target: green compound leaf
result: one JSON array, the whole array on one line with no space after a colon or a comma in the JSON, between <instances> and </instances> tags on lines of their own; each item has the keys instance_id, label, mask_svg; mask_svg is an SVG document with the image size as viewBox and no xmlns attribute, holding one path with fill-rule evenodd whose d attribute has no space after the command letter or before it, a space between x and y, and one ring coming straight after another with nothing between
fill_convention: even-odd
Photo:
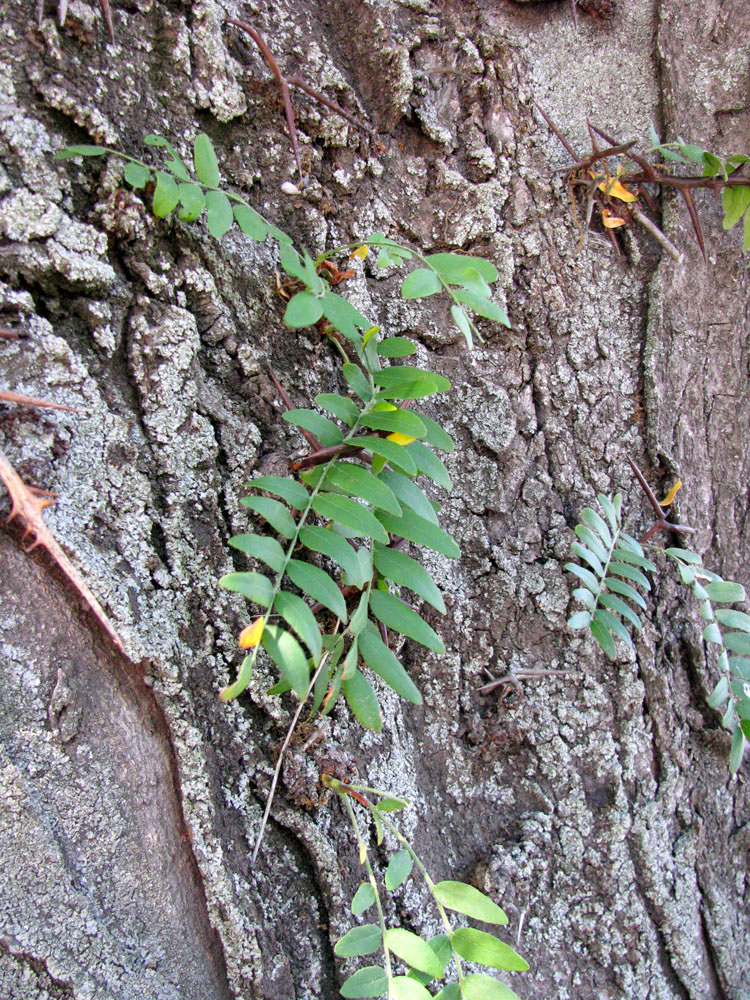
<instances>
[{"instance_id":1,"label":"green compound leaf","mask_svg":"<svg viewBox=\"0 0 750 1000\"><path fill-rule=\"evenodd\" d=\"M266 222L258 213L248 206L243 204L234 204L233 209L234 217L240 229L253 240L258 242L262 242L268 233L269 228Z\"/></svg>"},{"instance_id":2,"label":"green compound leaf","mask_svg":"<svg viewBox=\"0 0 750 1000\"><path fill-rule=\"evenodd\" d=\"M590 626L592 619L592 614L588 611L579 611L570 617L567 622L568 626L571 630L578 630Z\"/></svg>"},{"instance_id":3,"label":"green compound leaf","mask_svg":"<svg viewBox=\"0 0 750 1000\"><path fill-rule=\"evenodd\" d=\"M415 354L417 349L413 341L405 337L390 337L384 339L377 344L376 351L380 356L390 358L401 358Z\"/></svg>"},{"instance_id":4,"label":"green compound leaf","mask_svg":"<svg viewBox=\"0 0 750 1000\"><path fill-rule=\"evenodd\" d=\"M740 584L729 581L718 580L705 585L705 589L711 601L725 603L730 603L741 602L745 600L745 590Z\"/></svg>"},{"instance_id":5,"label":"green compound leaf","mask_svg":"<svg viewBox=\"0 0 750 1000\"><path fill-rule=\"evenodd\" d=\"M142 164L128 161L125 165L124 170L124 178L134 189L143 189L151 179L152 174L150 169Z\"/></svg>"},{"instance_id":6,"label":"green compound leaf","mask_svg":"<svg viewBox=\"0 0 750 1000\"><path fill-rule=\"evenodd\" d=\"M397 598L385 591L373 590L370 596L370 607L375 616L388 627L415 640L435 652L444 653L446 648L435 631L414 611Z\"/></svg>"},{"instance_id":7,"label":"green compound leaf","mask_svg":"<svg viewBox=\"0 0 750 1000\"><path fill-rule=\"evenodd\" d=\"M425 437L422 440L433 447L443 451L450 452L455 451L455 445L451 437L431 418L422 413L418 413L419 418L424 424L427 430Z\"/></svg>"},{"instance_id":8,"label":"green compound leaf","mask_svg":"<svg viewBox=\"0 0 750 1000\"><path fill-rule=\"evenodd\" d=\"M651 572L656 572L657 568L652 561L641 555L629 549L622 548L618 543L614 551L614 556L619 560L647 570Z\"/></svg>"},{"instance_id":9,"label":"green compound leaf","mask_svg":"<svg viewBox=\"0 0 750 1000\"><path fill-rule=\"evenodd\" d=\"M619 638L632 649L633 646L631 638L624 626L614 615L600 607L594 614L592 625L597 623L603 626Z\"/></svg>"},{"instance_id":10,"label":"green compound leaf","mask_svg":"<svg viewBox=\"0 0 750 1000\"><path fill-rule=\"evenodd\" d=\"M441 291L442 285L439 277L434 271L428 268L419 268L407 275L401 286L401 297L408 300L427 297Z\"/></svg>"},{"instance_id":11,"label":"green compound leaf","mask_svg":"<svg viewBox=\"0 0 750 1000\"><path fill-rule=\"evenodd\" d=\"M264 476L253 480L246 484L246 488L257 488L271 493L281 498L298 510L305 510L309 500L309 494L303 485L292 479L278 476Z\"/></svg>"},{"instance_id":12,"label":"green compound leaf","mask_svg":"<svg viewBox=\"0 0 750 1000\"><path fill-rule=\"evenodd\" d=\"M608 570L610 574L630 580L638 584L646 591L650 591L651 587L650 583L642 572L629 564L616 561L612 561L609 565Z\"/></svg>"},{"instance_id":13,"label":"green compound leaf","mask_svg":"<svg viewBox=\"0 0 750 1000\"><path fill-rule=\"evenodd\" d=\"M410 366L392 366L374 374L374 383L380 387L379 397L391 399L419 399L440 392L447 391L450 387L450 381L441 375Z\"/></svg>"},{"instance_id":14,"label":"green compound leaf","mask_svg":"<svg viewBox=\"0 0 750 1000\"><path fill-rule=\"evenodd\" d=\"M595 595L585 588L577 588L573 590L573 597L585 604L588 610L593 611L596 605L596 600Z\"/></svg>"},{"instance_id":15,"label":"green compound leaf","mask_svg":"<svg viewBox=\"0 0 750 1000\"><path fill-rule=\"evenodd\" d=\"M343 442L343 433L337 425L321 414L309 409L293 409L282 413L283 419L312 433L317 437L323 447L329 447Z\"/></svg>"},{"instance_id":16,"label":"green compound leaf","mask_svg":"<svg viewBox=\"0 0 750 1000\"><path fill-rule=\"evenodd\" d=\"M335 561L348 576L358 583L365 584L366 578L362 580L362 573L355 549L351 546L347 540L329 530L319 526L305 526L300 531L300 540L308 549L327 556Z\"/></svg>"},{"instance_id":17,"label":"green compound leaf","mask_svg":"<svg viewBox=\"0 0 750 1000\"><path fill-rule=\"evenodd\" d=\"M294 520L286 507L278 501L264 497L242 497L239 503L255 512L270 524L277 533L290 540L296 535L296 526Z\"/></svg>"},{"instance_id":18,"label":"green compound leaf","mask_svg":"<svg viewBox=\"0 0 750 1000\"><path fill-rule=\"evenodd\" d=\"M412 872L413 864L412 859L408 851L402 849L396 852L391 859L387 867L385 878L385 884L387 889L392 892L405 882Z\"/></svg>"},{"instance_id":19,"label":"green compound leaf","mask_svg":"<svg viewBox=\"0 0 750 1000\"><path fill-rule=\"evenodd\" d=\"M156 171L157 182L153 197L153 212L159 218L166 218L178 204L179 196L177 185L173 176L163 171Z\"/></svg>"},{"instance_id":20,"label":"green compound leaf","mask_svg":"<svg viewBox=\"0 0 750 1000\"><path fill-rule=\"evenodd\" d=\"M183 221L188 222L194 222L199 218L206 206L206 197L202 189L198 184L192 183L182 183L177 186L179 205L181 206L178 213L178 217Z\"/></svg>"},{"instance_id":21,"label":"green compound leaf","mask_svg":"<svg viewBox=\"0 0 750 1000\"><path fill-rule=\"evenodd\" d=\"M368 451L383 457L388 463L408 476L414 476L417 472L416 465L404 446L388 439L371 436L359 436L354 439L354 443Z\"/></svg>"},{"instance_id":22,"label":"green compound leaf","mask_svg":"<svg viewBox=\"0 0 750 1000\"><path fill-rule=\"evenodd\" d=\"M215 239L219 239L232 228L234 218L231 203L224 192L210 190L205 194L207 224L210 233Z\"/></svg>"},{"instance_id":23,"label":"green compound leaf","mask_svg":"<svg viewBox=\"0 0 750 1000\"><path fill-rule=\"evenodd\" d=\"M460 989L457 983L449 983L435 995L434 1000L461 1000L461 996Z\"/></svg>"},{"instance_id":24,"label":"green compound leaf","mask_svg":"<svg viewBox=\"0 0 750 1000\"><path fill-rule=\"evenodd\" d=\"M353 364L347 363L342 366L342 373L347 383L355 394L366 403L372 399L373 391L367 379L360 368Z\"/></svg>"},{"instance_id":25,"label":"green compound leaf","mask_svg":"<svg viewBox=\"0 0 750 1000\"><path fill-rule=\"evenodd\" d=\"M144 141L146 145L162 148L167 151L168 157L165 163L166 168L180 180L187 182L191 179L188 169L182 159L171 144L164 137L157 135L150 135L145 137Z\"/></svg>"},{"instance_id":26,"label":"green compound leaf","mask_svg":"<svg viewBox=\"0 0 750 1000\"><path fill-rule=\"evenodd\" d=\"M278 625L267 624L263 631L262 644L267 653L276 664L284 677L289 683L292 689L302 702L306 697L309 685L309 670L308 661L303 649L295 637L290 633L282 629Z\"/></svg>"},{"instance_id":27,"label":"green compound leaf","mask_svg":"<svg viewBox=\"0 0 750 1000\"><path fill-rule=\"evenodd\" d=\"M274 608L307 646L316 663L319 661L322 651L322 643L320 631L318 624L308 605L298 596L281 590L276 596L274 603Z\"/></svg>"},{"instance_id":28,"label":"green compound leaf","mask_svg":"<svg viewBox=\"0 0 750 1000\"><path fill-rule=\"evenodd\" d=\"M457 929L453 936L453 945L455 950L459 955L467 960L501 970L512 971L525 971L529 969L529 964L509 946L492 935L474 928L463 927Z\"/></svg>"},{"instance_id":29,"label":"green compound leaf","mask_svg":"<svg viewBox=\"0 0 750 1000\"><path fill-rule=\"evenodd\" d=\"M451 308L451 314L458 327L463 334L470 349L473 345L473 340L471 324L467 315L463 308L454 304Z\"/></svg>"},{"instance_id":30,"label":"green compound leaf","mask_svg":"<svg viewBox=\"0 0 750 1000\"><path fill-rule=\"evenodd\" d=\"M640 619L627 603L616 596L611 594L601 593L599 600L601 605L611 611L617 612L629 621L637 630L641 630L642 627Z\"/></svg>"},{"instance_id":31,"label":"green compound leaf","mask_svg":"<svg viewBox=\"0 0 750 1000\"><path fill-rule=\"evenodd\" d=\"M303 328L315 324L323 314L323 298L306 291L301 291L294 295L286 307L283 320L285 325L292 329Z\"/></svg>"},{"instance_id":32,"label":"green compound leaf","mask_svg":"<svg viewBox=\"0 0 750 1000\"><path fill-rule=\"evenodd\" d=\"M720 623L732 628L739 629L750 633L750 615L730 609L718 608L715 612L715 617Z\"/></svg>"},{"instance_id":33,"label":"green compound leaf","mask_svg":"<svg viewBox=\"0 0 750 1000\"><path fill-rule=\"evenodd\" d=\"M457 881L447 880L436 884L434 890L435 898L445 907L486 923L504 925L508 924L508 918L502 909L487 896L478 889L471 885Z\"/></svg>"},{"instance_id":34,"label":"green compound leaf","mask_svg":"<svg viewBox=\"0 0 750 1000\"><path fill-rule=\"evenodd\" d=\"M387 990L387 979L384 970L377 966L368 966L357 971L345 981L341 988L341 995L346 998L355 998L353 999L379 997L385 994Z\"/></svg>"},{"instance_id":35,"label":"green compound leaf","mask_svg":"<svg viewBox=\"0 0 750 1000\"><path fill-rule=\"evenodd\" d=\"M442 976L443 968L441 961L427 942L415 934L402 928L393 928L386 931L383 938L385 945L395 954L409 965L414 968L427 973L436 978Z\"/></svg>"},{"instance_id":36,"label":"green compound leaf","mask_svg":"<svg viewBox=\"0 0 750 1000\"><path fill-rule=\"evenodd\" d=\"M372 905L375 901L375 893L372 886L369 882L362 882L359 886L354 895L351 906L352 913L356 916L360 915Z\"/></svg>"},{"instance_id":37,"label":"green compound leaf","mask_svg":"<svg viewBox=\"0 0 750 1000\"><path fill-rule=\"evenodd\" d=\"M210 139L206 134L198 134L194 141L194 156L195 170L199 180L208 187L217 188L220 182L220 174L216 154Z\"/></svg>"},{"instance_id":38,"label":"green compound leaf","mask_svg":"<svg viewBox=\"0 0 750 1000\"><path fill-rule=\"evenodd\" d=\"M604 511L608 521L612 532L617 533L619 525L618 507L622 499L618 493L617 497L619 498L617 507L613 500L605 495L601 493L597 495L597 500ZM584 526L578 525L575 530L577 535L579 527ZM606 553L604 557L606 560Z\"/></svg>"},{"instance_id":39,"label":"green compound leaf","mask_svg":"<svg viewBox=\"0 0 750 1000\"><path fill-rule=\"evenodd\" d=\"M406 446L416 465L419 472L425 475L448 492L452 489L452 483L447 470L442 460L420 441L416 441Z\"/></svg>"},{"instance_id":40,"label":"green compound leaf","mask_svg":"<svg viewBox=\"0 0 750 1000\"><path fill-rule=\"evenodd\" d=\"M592 572L574 563L566 563L564 568L577 576L594 595L599 591L599 582Z\"/></svg>"},{"instance_id":41,"label":"green compound leaf","mask_svg":"<svg viewBox=\"0 0 750 1000\"><path fill-rule=\"evenodd\" d=\"M375 694L369 683L359 670L351 678L343 682L342 687L344 695L349 706L355 716L365 728L379 733L382 728L382 718L379 705Z\"/></svg>"},{"instance_id":42,"label":"green compound leaf","mask_svg":"<svg viewBox=\"0 0 750 1000\"><path fill-rule=\"evenodd\" d=\"M608 549L612 547L613 541L612 536L606 523L597 512L589 508L584 508L581 512L581 520L594 530L600 537Z\"/></svg>"},{"instance_id":43,"label":"green compound leaf","mask_svg":"<svg viewBox=\"0 0 750 1000\"><path fill-rule=\"evenodd\" d=\"M441 614L446 614L446 607L442 596L429 573L417 562L412 558L399 550L376 546L373 555L375 567L382 576L401 586L406 587L435 607Z\"/></svg>"},{"instance_id":44,"label":"green compound leaf","mask_svg":"<svg viewBox=\"0 0 750 1000\"><path fill-rule=\"evenodd\" d=\"M422 703L422 696L404 668L395 655L382 641L375 630L368 628L359 635L359 650L367 666L404 699L418 705Z\"/></svg>"},{"instance_id":45,"label":"green compound leaf","mask_svg":"<svg viewBox=\"0 0 750 1000\"><path fill-rule=\"evenodd\" d=\"M489 261L483 258L451 253L440 253L426 256L426 261L435 268L443 279L450 284L461 284L475 272L488 284L497 280L498 272L495 266Z\"/></svg>"},{"instance_id":46,"label":"green compound leaf","mask_svg":"<svg viewBox=\"0 0 750 1000\"><path fill-rule=\"evenodd\" d=\"M741 724L737 723L734 728L729 760L729 769L731 774L736 774L742 762L747 742Z\"/></svg>"},{"instance_id":47,"label":"green compound leaf","mask_svg":"<svg viewBox=\"0 0 750 1000\"><path fill-rule=\"evenodd\" d=\"M498 322L510 329L510 322L505 310L490 299L471 291L464 289L457 289L454 293L455 298L463 304L468 306L474 313L495 322Z\"/></svg>"},{"instance_id":48,"label":"green compound leaf","mask_svg":"<svg viewBox=\"0 0 750 1000\"><path fill-rule=\"evenodd\" d=\"M331 291L326 291L323 301L323 314L328 321L348 339L356 344L359 339L358 329L366 330L371 327L370 322L350 303L339 295Z\"/></svg>"},{"instance_id":49,"label":"green compound leaf","mask_svg":"<svg viewBox=\"0 0 750 1000\"><path fill-rule=\"evenodd\" d=\"M415 514L409 513L408 517L398 517L379 511L377 515L378 519L386 530L395 536L404 538L417 544L434 550L452 558L460 557L460 548L449 534L431 522Z\"/></svg>"},{"instance_id":50,"label":"green compound leaf","mask_svg":"<svg viewBox=\"0 0 750 1000\"><path fill-rule=\"evenodd\" d=\"M437 515L431 502L424 493L411 478L389 469L384 469L380 477L391 489L401 504L415 512L420 516L438 525Z\"/></svg>"},{"instance_id":51,"label":"green compound leaf","mask_svg":"<svg viewBox=\"0 0 750 1000\"><path fill-rule=\"evenodd\" d=\"M391 981L391 993L394 1000L433 1000L432 996L419 981L409 976L394 976Z\"/></svg>"},{"instance_id":52,"label":"green compound leaf","mask_svg":"<svg viewBox=\"0 0 750 1000\"><path fill-rule=\"evenodd\" d=\"M54 154L54 159L61 160L70 159L78 156L87 157L99 157L105 155L110 151L105 147L83 144L67 146Z\"/></svg>"},{"instance_id":53,"label":"green compound leaf","mask_svg":"<svg viewBox=\"0 0 750 1000\"><path fill-rule=\"evenodd\" d=\"M609 557L609 552L602 542L598 535L585 525L577 524L574 530L576 535L587 548L593 552L601 563L606 563Z\"/></svg>"},{"instance_id":54,"label":"green compound leaf","mask_svg":"<svg viewBox=\"0 0 750 1000\"><path fill-rule=\"evenodd\" d=\"M359 413L359 409L353 401L347 397L332 393L321 393L314 398L317 405L331 413L338 419L345 423L349 428L353 426Z\"/></svg>"},{"instance_id":55,"label":"green compound leaf","mask_svg":"<svg viewBox=\"0 0 750 1000\"><path fill-rule=\"evenodd\" d=\"M745 656L750 656L750 636L746 633L732 632L724 635L723 640L723 644L727 649Z\"/></svg>"},{"instance_id":56,"label":"green compound leaf","mask_svg":"<svg viewBox=\"0 0 750 1000\"><path fill-rule=\"evenodd\" d=\"M441 976L445 974L445 970L453 955L450 939L444 934L438 934L429 939L428 943L430 947L435 953L443 967L443 972ZM428 973L426 973L413 969L409 973L409 978L416 980L424 986L434 978Z\"/></svg>"},{"instance_id":57,"label":"green compound leaf","mask_svg":"<svg viewBox=\"0 0 750 1000\"><path fill-rule=\"evenodd\" d=\"M232 547L249 555L263 562L273 571L279 573L283 567L285 559L283 550L276 539L262 535L254 534L241 534L230 538L229 543Z\"/></svg>"},{"instance_id":58,"label":"green compound leaf","mask_svg":"<svg viewBox=\"0 0 750 1000\"><path fill-rule=\"evenodd\" d=\"M336 522L359 537L372 538L384 545L388 545L388 537L382 525L369 509L348 497L335 494L327 494L319 493L313 502L313 508L319 516Z\"/></svg>"},{"instance_id":59,"label":"green compound leaf","mask_svg":"<svg viewBox=\"0 0 750 1000\"><path fill-rule=\"evenodd\" d=\"M483 974L473 974L466 977L462 983L463 995L464 1000L521 1000L516 993L503 983Z\"/></svg>"},{"instance_id":60,"label":"green compound leaf","mask_svg":"<svg viewBox=\"0 0 750 1000\"><path fill-rule=\"evenodd\" d=\"M614 593L620 594L621 596L629 598L643 610L647 610L647 604L641 595L630 585L616 578L611 577L607 577L604 582L607 588Z\"/></svg>"},{"instance_id":61,"label":"green compound leaf","mask_svg":"<svg viewBox=\"0 0 750 1000\"><path fill-rule=\"evenodd\" d=\"M287 566L287 575L292 582L315 601L327 608L345 624L348 619L345 600L340 590L328 574L319 568L295 559L290 559Z\"/></svg>"},{"instance_id":62,"label":"green compound leaf","mask_svg":"<svg viewBox=\"0 0 750 1000\"><path fill-rule=\"evenodd\" d=\"M342 937L335 945L334 952L338 957L354 957L374 953L381 947L381 930L377 924L365 924L353 928Z\"/></svg>"},{"instance_id":63,"label":"green compound leaf","mask_svg":"<svg viewBox=\"0 0 750 1000\"><path fill-rule=\"evenodd\" d=\"M700 566L702 563L701 557L690 550L677 548L666 548L665 553L682 562Z\"/></svg>"},{"instance_id":64,"label":"green compound leaf","mask_svg":"<svg viewBox=\"0 0 750 1000\"><path fill-rule=\"evenodd\" d=\"M412 411L401 409L372 412L360 417L360 424L371 429L382 430L391 433L397 433L414 438L421 438L425 436L426 430L424 423Z\"/></svg>"},{"instance_id":65,"label":"green compound leaf","mask_svg":"<svg viewBox=\"0 0 750 1000\"><path fill-rule=\"evenodd\" d=\"M385 482L361 466L346 462L335 462L330 468L325 478L324 489L332 485L346 492L348 495L362 499L373 506L401 516L401 508L393 492Z\"/></svg>"},{"instance_id":66,"label":"green compound leaf","mask_svg":"<svg viewBox=\"0 0 750 1000\"><path fill-rule=\"evenodd\" d=\"M614 640L610 631L597 619L593 619L590 625L590 631L609 658L613 661L616 657L616 653Z\"/></svg>"},{"instance_id":67,"label":"green compound leaf","mask_svg":"<svg viewBox=\"0 0 750 1000\"><path fill-rule=\"evenodd\" d=\"M596 575L600 578L604 576L604 568L599 558L594 552L577 542L574 542L571 547L572 552L589 565Z\"/></svg>"},{"instance_id":68,"label":"green compound leaf","mask_svg":"<svg viewBox=\"0 0 750 1000\"><path fill-rule=\"evenodd\" d=\"M384 812L398 811L408 806L409 804L408 800L387 796L380 800L376 808Z\"/></svg>"},{"instance_id":69,"label":"green compound leaf","mask_svg":"<svg viewBox=\"0 0 750 1000\"><path fill-rule=\"evenodd\" d=\"M750 186L740 186L738 187L726 187L723 192L723 206L725 214L722 224L724 230L729 230L738 222L750 205Z\"/></svg>"},{"instance_id":70,"label":"green compound leaf","mask_svg":"<svg viewBox=\"0 0 750 1000\"><path fill-rule=\"evenodd\" d=\"M266 609L270 606L273 591L273 587L267 577L255 572L241 572L224 575L219 581L220 586L227 590L241 594L255 603Z\"/></svg>"},{"instance_id":71,"label":"green compound leaf","mask_svg":"<svg viewBox=\"0 0 750 1000\"><path fill-rule=\"evenodd\" d=\"M726 676L722 676L716 685L711 695L708 699L708 706L717 710L722 708L725 703L729 693L729 684Z\"/></svg>"}]
</instances>

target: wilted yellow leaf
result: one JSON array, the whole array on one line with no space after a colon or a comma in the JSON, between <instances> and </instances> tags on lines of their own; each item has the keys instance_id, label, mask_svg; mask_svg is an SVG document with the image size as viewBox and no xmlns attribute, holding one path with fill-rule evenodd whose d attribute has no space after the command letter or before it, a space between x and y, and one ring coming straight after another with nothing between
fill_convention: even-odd
<instances>
[{"instance_id":1,"label":"wilted yellow leaf","mask_svg":"<svg viewBox=\"0 0 750 1000\"><path fill-rule=\"evenodd\" d=\"M264 627L265 619L261 616L255 620L252 624L244 628L239 635L238 642L240 647L246 649L256 647L260 641Z\"/></svg>"},{"instance_id":2,"label":"wilted yellow leaf","mask_svg":"<svg viewBox=\"0 0 750 1000\"><path fill-rule=\"evenodd\" d=\"M599 190L612 197L617 198L625 202L630 203L637 201L637 196L624 187L617 179L609 182L604 181L599 184Z\"/></svg>"},{"instance_id":3,"label":"wilted yellow leaf","mask_svg":"<svg viewBox=\"0 0 750 1000\"><path fill-rule=\"evenodd\" d=\"M366 243L355 250L351 253L349 259L355 259L364 260L369 252L369 247Z\"/></svg>"},{"instance_id":4,"label":"wilted yellow leaf","mask_svg":"<svg viewBox=\"0 0 750 1000\"><path fill-rule=\"evenodd\" d=\"M359 848L359 852L360 864L364 864L367 856L367 850L366 843L362 842Z\"/></svg>"},{"instance_id":5,"label":"wilted yellow leaf","mask_svg":"<svg viewBox=\"0 0 750 1000\"><path fill-rule=\"evenodd\" d=\"M669 492L667 496L663 500L659 501L661 507L667 507L671 505L674 500L676 494L682 485L681 480L678 480Z\"/></svg>"},{"instance_id":6,"label":"wilted yellow leaf","mask_svg":"<svg viewBox=\"0 0 750 1000\"><path fill-rule=\"evenodd\" d=\"M626 224L624 219L613 215L607 208L602 209L602 219L603 223L606 228L617 228Z\"/></svg>"}]
</instances>

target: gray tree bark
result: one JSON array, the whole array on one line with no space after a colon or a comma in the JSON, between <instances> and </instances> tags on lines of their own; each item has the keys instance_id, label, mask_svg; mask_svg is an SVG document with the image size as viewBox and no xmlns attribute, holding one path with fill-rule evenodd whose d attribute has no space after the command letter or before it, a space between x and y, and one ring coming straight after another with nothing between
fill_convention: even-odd
<instances>
[{"instance_id":1,"label":"gray tree bark","mask_svg":"<svg viewBox=\"0 0 750 1000\"><path fill-rule=\"evenodd\" d=\"M35 4L11 0L3 5L0 69L0 301L4 323L27 331L27 339L0 342L0 387L81 408L81 415L2 407L0 445L26 482L61 494L45 520L107 612L125 647L118 652L44 552L23 553L17 526L0 535L2 682L0 686L0 996L11 998L334 998L348 968L333 959L333 943L350 925L349 901L362 874L341 808L321 801L316 753L334 754L371 783L413 800L405 823L434 877L471 880L510 914L509 938L532 968L507 980L524 999L744 1000L750 995L747 764L728 781L728 739L706 701L718 675L701 642L697 610L668 576L659 578L637 651L610 665L590 639L566 630L570 587L564 567L578 513L598 492L622 491L632 533L644 531L649 517L625 460L633 455L659 494L680 477L679 517L699 528L696 545L708 566L749 586L749 280L737 233L724 234L713 194L696 196L708 246L704 264L682 204L666 196L661 224L686 257L679 265L642 230L627 234L622 257L595 232L582 247L561 173L568 156L532 106L537 101L582 153L587 149L586 117L622 139L648 139L649 124L722 152L750 151L750 13L744 0L622 0L611 20L580 13L576 31L568 4L420 0L278 3L112 1L117 44L110 45L97 6L73 0L62 30L49 3L37 30ZM454 388L432 411L457 441L443 521L462 547L462 560L428 559L446 598L445 657L405 648L404 659L425 700L419 709L382 692L384 732L366 734L341 706L321 727L321 742L308 754L309 726L289 759L258 863L248 864L290 704L266 697L274 672L263 666L240 701L222 706L216 696L238 668L236 638L249 610L216 584L234 566L225 540L250 524L238 501L253 471L282 471L301 440L284 421L267 371L272 367L298 406L341 384L331 345L281 326L274 245L250 244L236 229L216 243L203 228L158 220L122 180L117 161L54 162L52 153L70 142L99 142L142 156L144 135L158 131L184 152L202 130L216 143L223 176L265 215L315 252L379 229L418 248L477 251L497 263L513 331L485 326L486 341L468 353L440 301L403 303L395 276L358 275L345 287L362 311L420 343L419 361L448 375ZM302 196L281 193L296 171L277 91L258 52L221 21L244 17L263 33L286 74L296 73L374 126L382 148L303 95L296 102L303 158L312 182ZM410 881L388 914L418 931L439 927L420 887ZM490 676L538 668L556 672L522 681L522 691L477 693Z\"/></svg>"}]
</instances>

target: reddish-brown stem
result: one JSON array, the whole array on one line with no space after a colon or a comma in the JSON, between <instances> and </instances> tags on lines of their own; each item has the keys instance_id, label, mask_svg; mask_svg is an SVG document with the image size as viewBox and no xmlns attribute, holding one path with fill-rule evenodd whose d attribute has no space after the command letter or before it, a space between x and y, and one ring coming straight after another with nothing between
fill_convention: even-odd
<instances>
[{"instance_id":1,"label":"reddish-brown stem","mask_svg":"<svg viewBox=\"0 0 750 1000\"><path fill-rule=\"evenodd\" d=\"M695 534L695 529L687 525L671 523L666 520L663 509L641 471L630 456L626 457L638 482L657 516L657 520L643 537L640 544L644 544L660 531L667 532L671 531L682 534Z\"/></svg>"},{"instance_id":2,"label":"reddish-brown stem","mask_svg":"<svg viewBox=\"0 0 750 1000\"><path fill-rule=\"evenodd\" d=\"M282 74L270 49L263 38L257 30L245 22L228 18L223 23L232 25L248 33L258 47L274 76L280 88L291 141L299 176L301 182L303 175L295 121L294 110L289 91L288 82Z\"/></svg>"},{"instance_id":3,"label":"reddish-brown stem","mask_svg":"<svg viewBox=\"0 0 750 1000\"><path fill-rule=\"evenodd\" d=\"M290 398L283 387L277 379L273 372L269 367L269 374L280 397L287 411L293 410L294 407ZM301 427L298 428L307 441L315 453L321 449L321 445L317 438L309 431Z\"/></svg>"},{"instance_id":4,"label":"reddish-brown stem","mask_svg":"<svg viewBox=\"0 0 750 1000\"><path fill-rule=\"evenodd\" d=\"M38 407L52 408L69 412L81 413L82 410L67 406L9 391L0 391L0 400Z\"/></svg>"}]
</instances>

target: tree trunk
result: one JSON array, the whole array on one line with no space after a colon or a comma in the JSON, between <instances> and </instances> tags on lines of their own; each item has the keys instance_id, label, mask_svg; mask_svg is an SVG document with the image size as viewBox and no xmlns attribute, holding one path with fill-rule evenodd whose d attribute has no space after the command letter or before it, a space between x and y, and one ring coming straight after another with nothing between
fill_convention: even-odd
<instances>
[{"instance_id":1,"label":"tree trunk","mask_svg":"<svg viewBox=\"0 0 750 1000\"><path fill-rule=\"evenodd\" d=\"M750 997L747 860L750 843L748 764L728 780L728 737L707 700L719 673L702 642L697 607L669 574L658 575L635 651L609 663L588 634L569 632L570 578L564 569L579 512L599 493L623 492L627 531L643 534L651 514L626 462L632 455L660 497L680 477L679 520L697 527L695 546L711 569L750 585L748 270L736 231L724 234L714 193L696 195L708 252L703 261L682 200L665 195L658 222L685 257L679 264L642 228L626 231L621 255L595 230L582 244L586 205L574 206L560 170L570 158L533 106L541 105L581 156L590 149L585 119L646 149L650 127L719 152L750 152L750 13L745 0L623 0L610 18L579 10L577 30L568 4L421 0L257 4L112 0L114 46L96 5L72 0L63 29L50 2L37 29L36 4L10 0L4 7L0 62L0 320L29 336L0 342L1 388L80 408L78 414L3 405L0 446L25 482L60 494L44 518L123 639L121 653L41 546L25 555L17 518L0 537L2 676L0 697L0 996L11 998L334 998L350 966L334 958L333 943L352 924L349 901L363 874L341 805L323 801L317 779L321 754L413 803L403 821L433 877L473 881L509 913L508 939L532 966L507 980L522 998L701 1000ZM226 539L251 523L239 501L253 472L284 472L303 441L282 419L271 368L298 407L342 386L338 356L326 340L282 326L276 245L251 243L236 228L216 242L203 227L153 217L149 199L122 182L120 160L52 161L63 144L98 142L146 159L145 135L158 132L185 153L199 131L211 135L225 181L313 253L380 230L418 249L475 251L495 262L513 330L484 323L485 341L468 352L440 296L416 304L399 299L400 275L378 276L368 261L343 288L387 332L417 338L420 363L450 377L453 390L431 409L457 443L447 462L455 485L441 516L463 550L461 560L426 559L446 598L448 617L430 619L449 647L444 657L407 646L401 654L425 701L419 708L382 693L383 733L366 733L344 708L306 726L289 755L257 865L248 863L292 702L266 695L276 671L263 664L242 699L225 705L216 696L238 669L237 633L251 619L248 605L216 584L234 565ZM223 17L246 19L264 35L285 75L297 75L374 127L377 143L299 91L294 94L306 190L287 195L281 184L299 180L278 90L259 51ZM412 880L386 915L417 931L440 930L435 912ZM522 679L484 694L477 689L511 671Z\"/></svg>"}]
</instances>

